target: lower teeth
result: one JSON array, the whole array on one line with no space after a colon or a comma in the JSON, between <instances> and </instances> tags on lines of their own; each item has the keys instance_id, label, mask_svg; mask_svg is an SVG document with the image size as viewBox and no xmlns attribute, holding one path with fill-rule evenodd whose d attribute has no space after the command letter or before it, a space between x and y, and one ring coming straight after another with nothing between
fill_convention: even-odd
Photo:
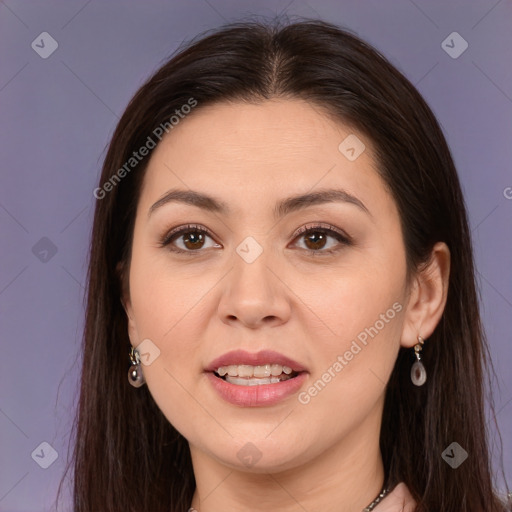
<instances>
[{"instance_id":1,"label":"lower teeth","mask_svg":"<svg viewBox=\"0 0 512 512\"><path fill-rule=\"evenodd\" d=\"M248 378L234 377L227 375L224 378L227 382L238 385L247 386L263 385L268 384L273 384L293 378L285 374L281 376L274 376L267 378Z\"/></svg>"}]
</instances>

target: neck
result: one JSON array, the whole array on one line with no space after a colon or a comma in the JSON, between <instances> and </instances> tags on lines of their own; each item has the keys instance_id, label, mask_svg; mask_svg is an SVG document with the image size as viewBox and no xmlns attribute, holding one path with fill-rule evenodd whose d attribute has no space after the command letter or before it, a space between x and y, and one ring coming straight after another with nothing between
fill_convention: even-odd
<instances>
[{"instance_id":1,"label":"neck","mask_svg":"<svg viewBox=\"0 0 512 512\"><path fill-rule=\"evenodd\" d=\"M313 512L348 512L361 511L372 502L381 491L384 483L384 470L379 447L379 436L381 411L378 407L357 428L346 434L322 453L313 455L314 445L310 450L304 449L295 460L287 463L285 469L277 470L257 464L248 471L239 470L221 463L191 445L191 453L196 485L191 507L200 512L222 512L226 510L249 511L266 511L271 509L289 512L301 509Z\"/></svg>"}]
</instances>

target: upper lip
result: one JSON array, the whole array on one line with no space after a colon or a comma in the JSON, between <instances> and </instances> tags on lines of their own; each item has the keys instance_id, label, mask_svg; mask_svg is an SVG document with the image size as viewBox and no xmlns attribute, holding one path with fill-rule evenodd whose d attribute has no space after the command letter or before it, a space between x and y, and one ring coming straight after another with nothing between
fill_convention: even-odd
<instances>
[{"instance_id":1,"label":"upper lip","mask_svg":"<svg viewBox=\"0 0 512 512\"><path fill-rule=\"evenodd\" d=\"M269 364L278 364L289 367L296 372L306 371L302 365L290 358L272 350L263 350L256 353L250 353L244 350L235 350L224 354L210 362L205 369L205 371L212 372L222 366L237 365L248 365L255 366Z\"/></svg>"}]
</instances>

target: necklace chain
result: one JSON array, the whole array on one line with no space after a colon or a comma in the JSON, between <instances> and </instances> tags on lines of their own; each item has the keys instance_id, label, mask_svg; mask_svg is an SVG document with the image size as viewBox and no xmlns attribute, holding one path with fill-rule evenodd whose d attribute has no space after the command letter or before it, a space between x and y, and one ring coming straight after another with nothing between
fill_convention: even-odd
<instances>
[{"instance_id":1,"label":"necklace chain","mask_svg":"<svg viewBox=\"0 0 512 512\"><path fill-rule=\"evenodd\" d=\"M362 512L371 512L380 501L388 494L389 490L388 488L383 488L381 492L379 494L368 506L364 508Z\"/></svg>"}]
</instances>

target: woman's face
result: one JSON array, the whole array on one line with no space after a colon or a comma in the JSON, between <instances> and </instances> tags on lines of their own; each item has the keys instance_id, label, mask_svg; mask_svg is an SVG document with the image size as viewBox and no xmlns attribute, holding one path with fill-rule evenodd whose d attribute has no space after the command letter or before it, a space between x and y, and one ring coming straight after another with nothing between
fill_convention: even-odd
<instances>
[{"instance_id":1,"label":"woman's face","mask_svg":"<svg viewBox=\"0 0 512 512\"><path fill-rule=\"evenodd\" d=\"M330 119L319 109L299 100L276 100L253 104L237 103L200 107L174 128L155 149L150 160L137 209L129 276L129 297L124 301L129 318L130 341L135 348L146 339L141 348L144 373L150 392L165 416L190 443L193 459L254 472L291 469L307 463L327 450L353 452L371 436L378 437L385 388L401 344L414 345L412 330L407 330L407 297L405 253L397 208L377 172L370 139ZM305 370L291 381L251 386L229 383L206 371L214 360L235 349L251 354L271 350L298 363ZM236 356L231 362L241 374L255 369L236 367L253 361L259 375L281 359L275 353L258 360ZM171 190L194 195L198 201L162 200ZM168 238L169 233L183 227L184 231Z\"/></svg>"}]
</instances>

